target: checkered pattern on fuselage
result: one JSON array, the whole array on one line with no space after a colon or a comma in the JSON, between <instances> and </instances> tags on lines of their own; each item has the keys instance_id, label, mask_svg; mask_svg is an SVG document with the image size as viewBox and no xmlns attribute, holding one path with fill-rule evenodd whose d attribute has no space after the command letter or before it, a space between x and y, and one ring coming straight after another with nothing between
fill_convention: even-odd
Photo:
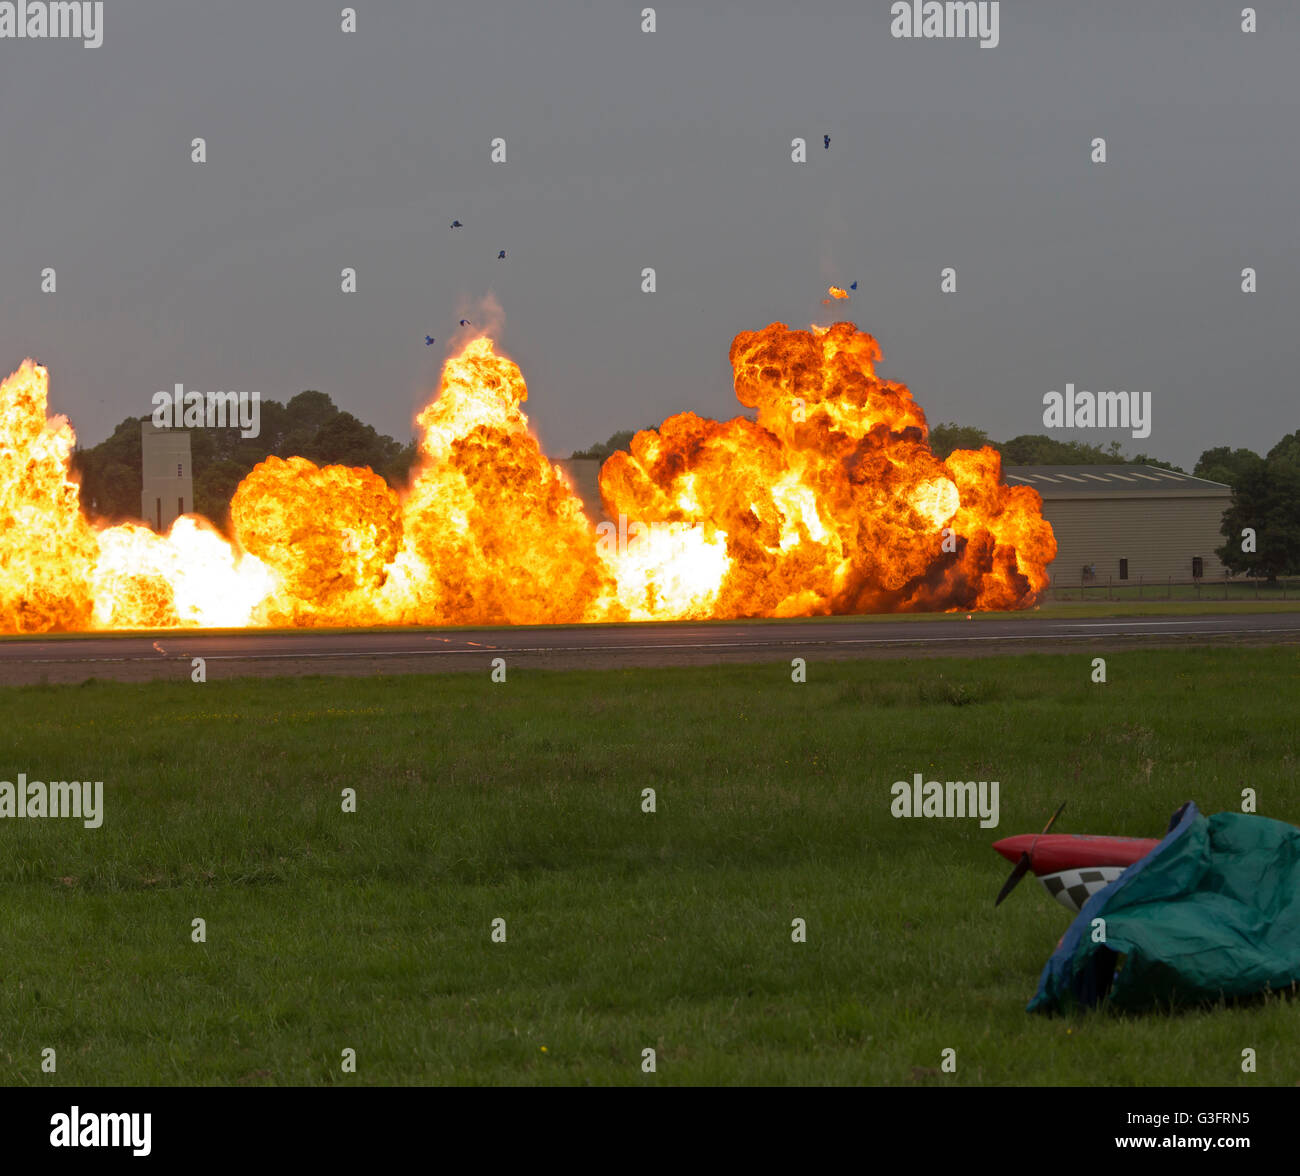
<instances>
[{"instance_id":1,"label":"checkered pattern on fuselage","mask_svg":"<svg viewBox=\"0 0 1300 1176\"><path fill-rule=\"evenodd\" d=\"M1040 880L1051 895L1074 913L1078 913L1093 894L1118 878L1127 867L1121 866L1105 866L1082 869L1071 869L1041 876Z\"/></svg>"}]
</instances>

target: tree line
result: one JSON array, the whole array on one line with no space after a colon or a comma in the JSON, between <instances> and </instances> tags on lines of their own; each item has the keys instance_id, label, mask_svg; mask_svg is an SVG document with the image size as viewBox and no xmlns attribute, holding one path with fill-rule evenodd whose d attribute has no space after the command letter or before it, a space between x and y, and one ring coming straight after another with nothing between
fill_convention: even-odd
<instances>
[{"instance_id":1,"label":"tree line","mask_svg":"<svg viewBox=\"0 0 1300 1176\"><path fill-rule=\"evenodd\" d=\"M302 456L320 464L368 466L392 485L404 485L418 454L415 441L404 445L334 405L329 395L311 389L294 396L286 405L272 399L260 402L260 435L246 439L234 428L190 428L195 510L225 530L228 526L230 502L239 483L257 464L269 456ZM125 418L107 439L94 446L76 449L72 465L80 480L82 509L95 520L113 523L140 518L142 475L141 422L151 419L147 416Z\"/></svg>"}]
</instances>

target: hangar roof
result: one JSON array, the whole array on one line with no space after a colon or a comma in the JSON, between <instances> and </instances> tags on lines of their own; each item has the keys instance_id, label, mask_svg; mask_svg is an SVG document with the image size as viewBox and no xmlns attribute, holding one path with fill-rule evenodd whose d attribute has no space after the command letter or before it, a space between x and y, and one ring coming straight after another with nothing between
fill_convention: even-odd
<instances>
[{"instance_id":1,"label":"hangar roof","mask_svg":"<svg viewBox=\"0 0 1300 1176\"><path fill-rule=\"evenodd\" d=\"M1087 497L1102 496L1128 497L1133 495L1227 497L1232 492L1228 485L1157 467L1133 465L1077 465L1073 466L1010 466L1004 468L1004 479L1009 485L1030 485L1045 498Z\"/></svg>"}]
</instances>

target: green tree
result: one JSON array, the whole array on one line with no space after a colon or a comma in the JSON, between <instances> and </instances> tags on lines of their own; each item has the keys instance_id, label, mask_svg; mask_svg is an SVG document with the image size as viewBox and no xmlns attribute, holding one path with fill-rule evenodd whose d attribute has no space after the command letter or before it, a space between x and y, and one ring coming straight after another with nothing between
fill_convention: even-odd
<instances>
[{"instance_id":1,"label":"green tree","mask_svg":"<svg viewBox=\"0 0 1300 1176\"><path fill-rule=\"evenodd\" d=\"M194 478L194 489L195 511L214 523L220 530L228 532L230 506L235 490L249 471L240 463L229 459L206 463L200 466L196 463Z\"/></svg>"},{"instance_id":2,"label":"green tree","mask_svg":"<svg viewBox=\"0 0 1300 1176\"><path fill-rule=\"evenodd\" d=\"M1235 475L1231 504L1224 514L1221 530L1228 542L1215 553L1232 572L1247 572L1273 581L1280 575L1300 574L1300 431L1283 438L1263 459L1242 460ZM1254 532L1256 551L1243 551L1243 532L1248 528Z\"/></svg>"},{"instance_id":3,"label":"green tree","mask_svg":"<svg viewBox=\"0 0 1300 1176\"><path fill-rule=\"evenodd\" d=\"M237 428L196 428L190 430L195 509L225 531L228 527L229 505L237 486L254 467L269 456L303 456L318 463L369 467L396 487L405 484L419 454L415 442L403 445L337 408L327 394L307 390L293 397L286 406L275 400L261 401L258 436L245 438ZM141 422L146 418L127 418L99 445L75 452L74 469L81 482L81 501L86 513L97 520L112 523L139 518L142 468Z\"/></svg>"},{"instance_id":4,"label":"green tree","mask_svg":"<svg viewBox=\"0 0 1300 1176\"><path fill-rule=\"evenodd\" d=\"M1018 435L999 446L1006 466L1118 464L1123 462L1123 457L1115 452L1104 450L1101 446L1069 441L1061 441L1040 434L1036 435Z\"/></svg>"},{"instance_id":5,"label":"green tree","mask_svg":"<svg viewBox=\"0 0 1300 1176\"><path fill-rule=\"evenodd\" d=\"M603 461L618 450L625 450L629 447L636 430L624 430L612 434L605 442L596 444L585 450L574 451L570 459L598 459Z\"/></svg>"},{"instance_id":6,"label":"green tree","mask_svg":"<svg viewBox=\"0 0 1300 1176\"><path fill-rule=\"evenodd\" d=\"M1130 459L1125 459L1125 464L1143 465L1161 468L1185 474L1185 470L1175 464L1141 453Z\"/></svg>"},{"instance_id":7,"label":"green tree","mask_svg":"<svg viewBox=\"0 0 1300 1176\"><path fill-rule=\"evenodd\" d=\"M1254 451L1243 448L1233 449L1225 446L1204 450L1193 469L1194 476L1218 482L1235 487L1241 479L1250 475L1262 459Z\"/></svg>"},{"instance_id":8,"label":"green tree","mask_svg":"<svg viewBox=\"0 0 1300 1176\"><path fill-rule=\"evenodd\" d=\"M954 450L961 449L977 450L985 446L997 446L990 439L985 431L971 426L962 426L952 422L938 424L931 428L929 434L930 447L935 456L942 460L947 458Z\"/></svg>"},{"instance_id":9,"label":"green tree","mask_svg":"<svg viewBox=\"0 0 1300 1176\"><path fill-rule=\"evenodd\" d=\"M142 463L141 420L148 418L126 418L116 427L111 435L98 445L87 449L77 449L71 466L80 483L80 500L84 514L93 519L113 523L139 517L141 504Z\"/></svg>"}]
</instances>

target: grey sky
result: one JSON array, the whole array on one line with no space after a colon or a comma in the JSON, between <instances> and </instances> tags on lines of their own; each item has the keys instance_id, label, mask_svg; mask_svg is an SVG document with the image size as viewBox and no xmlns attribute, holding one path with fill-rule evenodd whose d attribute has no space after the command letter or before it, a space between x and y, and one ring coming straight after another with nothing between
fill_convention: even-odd
<instances>
[{"instance_id":1,"label":"grey sky","mask_svg":"<svg viewBox=\"0 0 1300 1176\"><path fill-rule=\"evenodd\" d=\"M1211 444L1267 448L1295 428L1299 269L1300 7L1261 3L1259 34L1239 32L1240 4L1001 3L999 45L891 38L889 2L657 4L659 32L639 32L641 3L358 3L359 31L339 32L339 3L186 4L106 0L103 46L0 39L0 365L6 374L31 354L50 367L53 403L91 444L165 388L256 391L279 400L314 387L382 431L408 438L413 411L432 394L444 350L469 302L491 292L506 310L501 349L521 364L531 392L527 411L553 456L687 408L712 417L736 415L726 351L736 331L849 317L881 340L884 375L907 383L930 418L982 426L997 438L1042 430L1042 394L1065 385L1151 391L1152 436L1123 443L1189 466ZM860 289L836 316L820 305L829 280ZM1258 267L1260 293L1240 293L1240 270ZM358 268L359 293L339 292L341 267ZM1110 162L1089 162L1092 136L1106 136ZM1053 436L1106 443L1118 434L1078 430ZM957 294L939 293L942 267L957 268ZM794 135L808 139L808 163L789 162ZM44 266L57 268L58 293L39 292ZM508 163L489 161L492 137L507 139ZM641 267L657 269L658 292L640 292ZM207 138L208 163L189 161L193 137Z\"/></svg>"}]
</instances>

